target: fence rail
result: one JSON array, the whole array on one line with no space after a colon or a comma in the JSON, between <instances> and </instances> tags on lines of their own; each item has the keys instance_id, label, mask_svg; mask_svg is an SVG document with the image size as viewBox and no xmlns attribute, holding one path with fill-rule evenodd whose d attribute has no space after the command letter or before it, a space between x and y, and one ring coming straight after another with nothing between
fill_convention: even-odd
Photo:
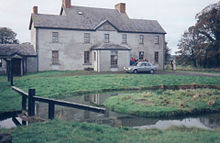
<instances>
[{"instance_id":1,"label":"fence rail","mask_svg":"<svg viewBox=\"0 0 220 143\"><path fill-rule=\"evenodd\" d=\"M14 86L13 85L12 89L22 95L22 110L26 110L27 100L28 98L28 115L31 116L35 116L35 101L41 102L48 103L48 117L49 119L53 119L54 117L55 105L58 105L68 107L75 108L83 110L85 110L93 112L105 114L107 109L98 107L88 105L71 102L58 100L47 98L35 96L35 89L29 89L27 93L20 89Z\"/></svg>"}]
</instances>

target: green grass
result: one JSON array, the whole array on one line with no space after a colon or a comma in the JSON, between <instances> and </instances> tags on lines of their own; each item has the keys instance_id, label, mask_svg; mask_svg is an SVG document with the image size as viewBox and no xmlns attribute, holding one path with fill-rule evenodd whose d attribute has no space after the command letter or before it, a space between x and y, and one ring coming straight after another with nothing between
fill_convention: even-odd
<instances>
[{"instance_id":1,"label":"green grass","mask_svg":"<svg viewBox=\"0 0 220 143\"><path fill-rule=\"evenodd\" d=\"M210 112L220 112L220 90L210 89L198 89L192 90L176 90L158 91L150 92L150 91L139 93L123 94L125 95L114 96L107 99L104 104L106 106L114 111L124 113L146 117L169 117L176 116L191 115L199 113Z\"/></svg>"},{"instance_id":2,"label":"green grass","mask_svg":"<svg viewBox=\"0 0 220 143\"><path fill-rule=\"evenodd\" d=\"M37 96L53 98L62 99L67 97L85 93L92 93L105 91L110 90L115 90L134 88L139 88L148 87L156 85L180 85L197 84L201 84L220 85L220 77L207 77L191 76L169 75L163 75L137 74L99 74L92 72L84 71L86 72L76 71L68 71L64 72L56 71L51 71L49 72L43 72L32 74L26 76L20 77L16 77L14 81L15 85L20 88L27 92L29 88L35 88ZM0 112L16 110L20 107L20 101L21 97L13 91L11 89L7 81L5 76L0 76Z\"/></svg>"},{"instance_id":3,"label":"green grass","mask_svg":"<svg viewBox=\"0 0 220 143\"><path fill-rule=\"evenodd\" d=\"M99 125L96 124L78 123L54 120L48 122L31 124L27 127L19 127L15 129L11 130L4 130L4 132L10 132L12 135L14 143L211 143L220 143L220 133L219 128L213 131L194 128L178 127L173 127L169 129L165 130L152 129L144 130L139 130L125 127L117 128L113 128L109 126Z\"/></svg>"}]
</instances>

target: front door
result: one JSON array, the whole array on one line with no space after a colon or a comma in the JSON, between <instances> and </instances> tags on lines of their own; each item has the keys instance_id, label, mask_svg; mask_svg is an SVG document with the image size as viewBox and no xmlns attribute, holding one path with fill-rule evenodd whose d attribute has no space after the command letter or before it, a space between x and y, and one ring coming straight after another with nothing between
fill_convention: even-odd
<instances>
[{"instance_id":1,"label":"front door","mask_svg":"<svg viewBox=\"0 0 220 143\"><path fill-rule=\"evenodd\" d=\"M20 76L21 74L21 59L13 59L13 65L12 66L14 75L16 76Z\"/></svg>"}]
</instances>

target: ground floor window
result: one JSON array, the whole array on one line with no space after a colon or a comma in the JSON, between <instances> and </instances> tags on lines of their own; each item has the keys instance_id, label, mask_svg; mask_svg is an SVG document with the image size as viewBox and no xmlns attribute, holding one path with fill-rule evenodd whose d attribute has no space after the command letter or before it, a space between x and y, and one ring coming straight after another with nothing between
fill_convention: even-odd
<instances>
[{"instance_id":1,"label":"ground floor window","mask_svg":"<svg viewBox=\"0 0 220 143\"><path fill-rule=\"evenodd\" d=\"M52 64L59 64L59 51L52 51Z\"/></svg>"},{"instance_id":2,"label":"ground floor window","mask_svg":"<svg viewBox=\"0 0 220 143\"><path fill-rule=\"evenodd\" d=\"M159 59L159 52L155 52L154 56L155 62L156 63L158 63Z\"/></svg>"},{"instance_id":3,"label":"ground floor window","mask_svg":"<svg viewBox=\"0 0 220 143\"><path fill-rule=\"evenodd\" d=\"M139 60L143 60L144 58L144 51L140 51L139 54Z\"/></svg>"},{"instance_id":4,"label":"ground floor window","mask_svg":"<svg viewBox=\"0 0 220 143\"><path fill-rule=\"evenodd\" d=\"M89 51L84 51L84 64L88 64L89 62Z\"/></svg>"},{"instance_id":5,"label":"ground floor window","mask_svg":"<svg viewBox=\"0 0 220 143\"><path fill-rule=\"evenodd\" d=\"M111 58L110 56L111 60L111 67L117 67L118 65L118 51L111 51Z\"/></svg>"},{"instance_id":6,"label":"ground floor window","mask_svg":"<svg viewBox=\"0 0 220 143\"><path fill-rule=\"evenodd\" d=\"M0 59L0 67L2 67L2 59Z\"/></svg>"}]
</instances>

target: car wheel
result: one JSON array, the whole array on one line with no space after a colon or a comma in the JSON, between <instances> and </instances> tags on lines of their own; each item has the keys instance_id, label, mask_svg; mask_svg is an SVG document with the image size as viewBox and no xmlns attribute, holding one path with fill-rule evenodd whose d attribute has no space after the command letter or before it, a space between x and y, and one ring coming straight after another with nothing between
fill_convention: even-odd
<instances>
[{"instance_id":1,"label":"car wheel","mask_svg":"<svg viewBox=\"0 0 220 143\"><path fill-rule=\"evenodd\" d=\"M154 72L154 70L150 70L150 74L153 74Z\"/></svg>"},{"instance_id":2,"label":"car wheel","mask_svg":"<svg viewBox=\"0 0 220 143\"><path fill-rule=\"evenodd\" d=\"M134 70L133 73L137 74L139 72L136 70Z\"/></svg>"}]
</instances>

